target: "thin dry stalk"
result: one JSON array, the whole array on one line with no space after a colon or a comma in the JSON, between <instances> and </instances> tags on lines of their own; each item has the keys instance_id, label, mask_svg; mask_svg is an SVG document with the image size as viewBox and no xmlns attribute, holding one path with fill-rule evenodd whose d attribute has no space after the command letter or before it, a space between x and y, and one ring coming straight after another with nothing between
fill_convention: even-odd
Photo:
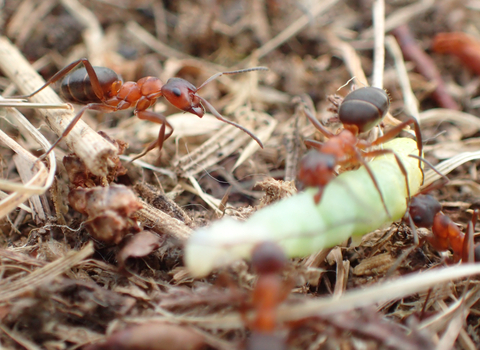
<instances>
[{"instance_id":1,"label":"thin dry stalk","mask_svg":"<svg viewBox=\"0 0 480 350\"><path fill-rule=\"evenodd\" d=\"M41 350L41 348L21 335L20 333L10 330L6 327L4 327L1 323L0 325L0 330L10 337L10 338L23 347L28 350Z\"/></svg>"},{"instance_id":2,"label":"thin dry stalk","mask_svg":"<svg viewBox=\"0 0 480 350\"><path fill-rule=\"evenodd\" d=\"M403 24L407 23L416 16L418 16L431 8L435 4L435 0L424 0L412 4L408 6L403 7L392 13L385 19L385 31L388 32L393 29ZM374 34L374 28L369 28L362 33L361 36L362 39L367 39L371 38Z\"/></svg>"},{"instance_id":3,"label":"thin dry stalk","mask_svg":"<svg viewBox=\"0 0 480 350\"><path fill-rule=\"evenodd\" d=\"M12 282L4 283L0 282L0 302L4 302L14 298L18 297L42 284L46 283L61 274L67 271L94 253L93 242L91 242L80 251L72 251L70 252L62 258L56 260L37 270L26 276Z\"/></svg>"},{"instance_id":4,"label":"thin dry stalk","mask_svg":"<svg viewBox=\"0 0 480 350\"><path fill-rule=\"evenodd\" d=\"M179 220L170 216L162 211L157 209L146 202L139 199L139 201L143 207L136 214L142 222L145 222L146 226L153 231L163 234L166 234L176 239L183 244L191 235L192 229Z\"/></svg>"},{"instance_id":5,"label":"thin dry stalk","mask_svg":"<svg viewBox=\"0 0 480 350\"><path fill-rule=\"evenodd\" d=\"M13 159L19 174L23 182L25 183L33 177L32 167L32 163L26 160L25 158L18 155L14 155ZM38 218L44 223L47 218L46 214L39 195L34 195L29 198L30 205L34 212L34 216Z\"/></svg>"},{"instance_id":6,"label":"thin dry stalk","mask_svg":"<svg viewBox=\"0 0 480 350\"><path fill-rule=\"evenodd\" d=\"M43 194L48 188L46 185L50 185L49 181L50 175L46 168L43 164L36 165L37 173L25 184L14 183L6 180L0 180L0 188L9 191L15 191L1 200L0 203L0 218L2 218L9 214L9 213L27 200L33 195ZM6 145L32 165L33 165L37 159L25 150L6 134L0 130L0 142Z\"/></svg>"},{"instance_id":7,"label":"thin dry stalk","mask_svg":"<svg viewBox=\"0 0 480 350\"><path fill-rule=\"evenodd\" d=\"M61 3L70 14L85 27L83 34L84 41L86 46L89 59L93 65L101 66L104 65L104 48L105 46L103 42L104 38L103 30L95 14L76 0L61 0Z\"/></svg>"},{"instance_id":8,"label":"thin dry stalk","mask_svg":"<svg viewBox=\"0 0 480 350\"><path fill-rule=\"evenodd\" d=\"M408 74L403 57L402 52L396 40L392 36L388 36L386 39L387 48L394 59L396 70L397 68L397 75L401 86L404 99L405 108L407 113L412 116L420 123L419 113L418 106L419 104L412 90Z\"/></svg>"},{"instance_id":9,"label":"thin dry stalk","mask_svg":"<svg viewBox=\"0 0 480 350\"><path fill-rule=\"evenodd\" d=\"M385 4L383 0L375 0L373 7L374 38L374 63L372 83L373 87L383 88L383 77L385 57Z\"/></svg>"},{"instance_id":10,"label":"thin dry stalk","mask_svg":"<svg viewBox=\"0 0 480 350\"><path fill-rule=\"evenodd\" d=\"M64 139L70 149L78 155L85 163L88 169L96 175L101 176L107 174L107 159L116 154L116 150L114 146L98 134L83 121L79 121L66 138ZM0 37L0 68L18 87L23 94L27 94L31 93L44 84L45 82L18 50L6 37ZM47 110L39 109L40 112L50 127L57 135L61 135L75 115L73 111L58 110ZM51 88L47 88L31 98L33 102L58 104L63 102L59 97Z\"/></svg>"},{"instance_id":11,"label":"thin dry stalk","mask_svg":"<svg viewBox=\"0 0 480 350\"><path fill-rule=\"evenodd\" d=\"M303 15L272 39L255 51L241 62L240 66L253 60L257 60L265 56L288 40L306 27L310 22L310 20L317 17L326 11L338 2L338 0L319 0L313 5L308 15Z\"/></svg>"},{"instance_id":12,"label":"thin dry stalk","mask_svg":"<svg viewBox=\"0 0 480 350\"><path fill-rule=\"evenodd\" d=\"M324 298L320 298L290 305L283 305L279 307L277 320L279 323L305 319L309 317L324 316L370 306L387 301L396 300L418 293L426 291L435 286L480 273L480 266L463 264L452 267L437 269L426 272L413 274L380 284L376 284L369 287L345 292L340 298L335 296ZM225 314L221 317L217 315L202 317L177 316L169 313L159 317L153 317L150 321L166 319L170 321L191 323L199 325L206 329L237 329L245 327L241 316L237 313Z\"/></svg>"},{"instance_id":13,"label":"thin dry stalk","mask_svg":"<svg viewBox=\"0 0 480 350\"><path fill-rule=\"evenodd\" d=\"M165 58L190 59L199 62L201 62L204 67L209 69L214 72L220 72L228 70L226 67L209 62L186 54L176 50L168 46L157 39L137 23L132 21L129 21L126 26L126 30L131 34L137 39L142 42L162 57Z\"/></svg>"}]
</instances>

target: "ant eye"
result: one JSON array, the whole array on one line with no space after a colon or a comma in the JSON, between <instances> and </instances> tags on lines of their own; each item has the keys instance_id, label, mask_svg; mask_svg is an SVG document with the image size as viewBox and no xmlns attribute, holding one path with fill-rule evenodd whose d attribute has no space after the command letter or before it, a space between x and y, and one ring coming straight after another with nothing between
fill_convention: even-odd
<instances>
[{"instance_id":1,"label":"ant eye","mask_svg":"<svg viewBox=\"0 0 480 350\"><path fill-rule=\"evenodd\" d=\"M422 218L419 214L418 216L414 216L413 219L414 223L415 223L417 224L422 222Z\"/></svg>"},{"instance_id":2,"label":"ant eye","mask_svg":"<svg viewBox=\"0 0 480 350\"><path fill-rule=\"evenodd\" d=\"M178 88L174 88L173 87L172 92L175 96L180 97L182 94L180 89Z\"/></svg>"}]
</instances>

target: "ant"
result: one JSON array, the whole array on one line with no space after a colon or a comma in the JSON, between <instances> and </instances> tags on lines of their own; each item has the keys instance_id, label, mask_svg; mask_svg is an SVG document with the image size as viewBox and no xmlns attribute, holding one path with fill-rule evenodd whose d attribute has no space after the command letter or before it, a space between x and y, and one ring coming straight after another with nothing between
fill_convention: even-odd
<instances>
[{"instance_id":1,"label":"ant","mask_svg":"<svg viewBox=\"0 0 480 350\"><path fill-rule=\"evenodd\" d=\"M472 217L467 227L467 234L465 235L449 216L445 215L441 210L441 204L433 196L421 193L415 196L411 199L408 212L405 216L416 236L415 226L417 227L428 228L432 230L432 234L426 237L430 244L438 251L446 251L450 248L453 252L453 261L458 262L461 258L462 262L476 261L480 261L480 244L473 249L474 253L472 258L469 257L471 248L473 244L473 235L478 215L480 214L480 210L477 209L473 212ZM417 243L419 238L416 238Z\"/></svg>"},{"instance_id":2,"label":"ant","mask_svg":"<svg viewBox=\"0 0 480 350\"><path fill-rule=\"evenodd\" d=\"M350 92L343 100L338 108L338 117L344 128L339 133L335 134L328 130L319 122L305 103L303 110L309 120L328 140L324 143L311 140L305 140L305 144L316 149L311 151L301 160L298 178L305 186L318 187L318 191L314 197L314 202L318 204L322 196L324 188L336 175L335 171L336 165L359 164L365 167L376 188L379 193L386 212L390 216L382 193L372 171L365 158L378 156L386 154L393 154L400 169L405 177L408 198L410 198L410 192L406 170L397 154L390 149L383 149L367 150L373 147L382 144L392 139L402 131L407 125L414 124L420 159L423 150L420 126L415 118L411 117L388 131L382 136L371 142L357 138L359 134L370 130L382 120L388 111L390 104L389 96L385 90L374 87L364 87Z\"/></svg>"},{"instance_id":3,"label":"ant","mask_svg":"<svg viewBox=\"0 0 480 350\"><path fill-rule=\"evenodd\" d=\"M246 349L249 350L279 350L286 349L285 341L274 333L276 326L276 312L278 305L288 297L291 289L291 282L284 282L279 274L285 269L287 263L287 259L284 252L280 246L270 241L266 241L259 244L253 248L251 263L254 269L259 275L258 280L254 289L251 303L255 309L256 314L252 321L247 320L244 314L245 320L252 332L247 341Z\"/></svg>"},{"instance_id":4,"label":"ant","mask_svg":"<svg viewBox=\"0 0 480 350\"><path fill-rule=\"evenodd\" d=\"M85 104L52 146L41 158L45 158L64 137L66 137L80 119L86 110L93 110L105 112L113 112L130 108L134 108L134 113L140 120L147 120L161 125L158 138L153 142L140 154L135 157L132 161L143 156L156 147L161 151L163 144L173 133L173 128L164 115L147 110L163 95L171 104L185 112L189 112L202 118L205 112L205 105L215 117L221 121L237 127L246 133L252 138L263 148L262 142L252 132L240 125L225 118L207 101L196 93L212 80L224 75L229 75L269 69L265 67L257 67L240 70L216 73L197 88L189 82L180 78L170 78L165 85L158 78L150 76L142 78L136 82L131 81L123 82L116 72L106 67L95 67L84 57L69 64L54 75L41 87L29 95L17 96L19 98L30 98L48 86L64 78L60 89L62 97L69 102ZM84 67L69 73L81 63ZM166 126L171 130L166 133Z\"/></svg>"}]
</instances>

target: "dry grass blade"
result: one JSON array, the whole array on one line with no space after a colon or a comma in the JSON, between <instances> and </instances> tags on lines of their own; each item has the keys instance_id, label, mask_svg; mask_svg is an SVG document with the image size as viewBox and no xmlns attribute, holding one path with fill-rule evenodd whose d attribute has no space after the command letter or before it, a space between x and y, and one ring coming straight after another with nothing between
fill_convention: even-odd
<instances>
[{"instance_id":1,"label":"dry grass blade","mask_svg":"<svg viewBox=\"0 0 480 350\"><path fill-rule=\"evenodd\" d=\"M389 15L385 20L385 31L389 31L397 27L402 24L408 23L411 19L428 10L435 4L435 0L424 0L413 3L412 5L403 7ZM371 38L374 34L374 28L369 28L362 33L361 37L364 39Z\"/></svg>"},{"instance_id":2,"label":"dry grass blade","mask_svg":"<svg viewBox=\"0 0 480 350\"><path fill-rule=\"evenodd\" d=\"M256 50L248 57L241 62L251 62L252 59L257 60L266 55L292 37L307 26L312 18L316 17L323 13L338 2L338 0L318 0L310 9L309 15L303 15L298 19L287 27L275 37Z\"/></svg>"},{"instance_id":3,"label":"dry grass blade","mask_svg":"<svg viewBox=\"0 0 480 350\"><path fill-rule=\"evenodd\" d=\"M415 96L412 90L405 63L402 52L399 46L394 37L388 36L386 40L387 47L394 59L396 70L397 68L397 74L402 91L404 97L405 109L408 114L412 116L420 123L421 121L419 116L418 105L418 101Z\"/></svg>"},{"instance_id":4,"label":"dry grass blade","mask_svg":"<svg viewBox=\"0 0 480 350\"><path fill-rule=\"evenodd\" d=\"M439 332L447 327L450 322L455 318L462 314L465 309L469 309L476 303L477 303L480 297L480 287L477 286L470 290L466 293L465 296L457 300L448 306L447 307L442 299L436 302L440 304L442 311L437 314L426 319L419 324L418 329L427 329L434 332Z\"/></svg>"},{"instance_id":5,"label":"dry grass blade","mask_svg":"<svg viewBox=\"0 0 480 350\"><path fill-rule=\"evenodd\" d=\"M69 13L86 28L83 32L84 39L87 49L89 60L95 65L102 65L104 60L103 58L105 45L103 44L104 36L102 28L95 14L76 0L61 0L62 5L66 8Z\"/></svg>"},{"instance_id":6,"label":"dry grass blade","mask_svg":"<svg viewBox=\"0 0 480 350\"><path fill-rule=\"evenodd\" d=\"M158 40L136 22L132 21L129 21L126 26L127 31L153 50L157 52L160 56L166 58L189 59L202 63L205 67L209 69L213 72L219 72L228 70L226 67L202 60L192 56L183 53L172 48Z\"/></svg>"},{"instance_id":7,"label":"dry grass blade","mask_svg":"<svg viewBox=\"0 0 480 350\"><path fill-rule=\"evenodd\" d=\"M310 317L323 316L369 306L388 301L401 299L413 294L424 291L444 283L474 275L480 274L480 265L466 265L466 264L441 269L437 269L422 273L409 275L390 281L355 290L345 292L340 298L335 296L306 301L300 304L281 306L278 312L278 322L286 322L300 320ZM231 313L220 317L187 317L181 316L177 317L170 315L168 319L173 320L201 325L203 327L209 329L235 329L243 327L243 322L238 314Z\"/></svg>"},{"instance_id":8,"label":"dry grass blade","mask_svg":"<svg viewBox=\"0 0 480 350\"><path fill-rule=\"evenodd\" d=\"M0 201L0 218L4 217L21 204L33 195L38 194L42 194L49 188L44 185L50 185L49 179L52 175L42 163L37 168L38 170L32 178L25 184L19 184L4 180L0 181L0 189L15 191ZM23 157L27 162L33 165L36 160L36 158L26 151L1 130L0 131L0 141L15 151L18 155Z\"/></svg>"},{"instance_id":9,"label":"dry grass blade","mask_svg":"<svg viewBox=\"0 0 480 350\"><path fill-rule=\"evenodd\" d=\"M277 120L265 113L252 112L255 117L254 119L262 121L266 121L267 125L259 130L256 135L262 140L268 140L271 136L278 124ZM253 140L248 144L240 155L236 162L231 171L233 171L251 157L259 148L258 144Z\"/></svg>"},{"instance_id":10,"label":"dry grass blade","mask_svg":"<svg viewBox=\"0 0 480 350\"><path fill-rule=\"evenodd\" d=\"M454 124L461 129L463 137L471 136L476 133L480 130L480 120L477 116L464 112L454 110L450 109L440 108L426 110L420 113L419 120L421 123L426 125L435 124L437 125L443 122L449 122Z\"/></svg>"},{"instance_id":11,"label":"dry grass blade","mask_svg":"<svg viewBox=\"0 0 480 350\"><path fill-rule=\"evenodd\" d=\"M6 334L17 343L23 347L28 350L40 350L41 348L37 346L32 342L27 339L26 339L20 334L7 328L0 324L0 330Z\"/></svg>"},{"instance_id":12,"label":"dry grass blade","mask_svg":"<svg viewBox=\"0 0 480 350\"><path fill-rule=\"evenodd\" d=\"M375 0L373 7L374 38L374 63L372 83L373 87L383 88L383 77L385 58L385 5L384 0Z\"/></svg>"},{"instance_id":13,"label":"dry grass blade","mask_svg":"<svg viewBox=\"0 0 480 350\"><path fill-rule=\"evenodd\" d=\"M152 230L158 232L162 234L166 234L172 237L177 239L178 241L183 242L189 237L192 231L190 228L181 221L166 214L162 211L155 208L149 204L145 202L140 200L140 204L144 207L135 214L140 218L143 223L144 221L147 227Z\"/></svg>"},{"instance_id":14,"label":"dry grass blade","mask_svg":"<svg viewBox=\"0 0 480 350\"><path fill-rule=\"evenodd\" d=\"M4 302L20 296L26 292L27 292L42 284L46 283L61 274L67 271L94 253L93 243L90 243L81 250L77 252L73 251L69 253L64 257L56 260L37 270L26 276L12 282L4 283L0 282L0 302Z\"/></svg>"},{"instance_id":15,"label":"dry grass blade","mask_svg":"<svg viewBox=\"0 0 480 350\"><path fill-rule=\"evenodd\" d=\"M19 100L12 99L8 100L6 99L2 99L4 100L0 100L0 107L4 107L25 108L30 108L53 109L63 109L70 110L72 109L71 105L67 103L53 104L35 103L23 102L19 102Z\"/></svg>"},{"instance_id":16,"label":"dry grass blade","mask_svg":"<svg viewBox=\"0 0 480 350\"><path fill-rule=\"evenodd\" d=\"M105 175L107 171L106 166L108 158L116 153L114 146L99 135L86 124L80 120L70 133L64 140L67 144L85 163L90 170L96 175L100 176ZM18 87L23 94L28 94L34 91L45 83L45 82L16 48L4 37L0 37L0 68ZM63 132L75 115L72 111L58 110L39 110L45 118L49 126L59 135ZM63 102L57 94L51 88L47 88L30 99L37 103L49 103L58 104Z\"/></svg>"},{"instance_id":17,"label":"dry grass blade","mask_svg":"<svg viewBox=\"0 0 480 350\"><path fill-rule=\"evenodd\" d=\"M447 160L435 165L435 167L438 171L444 175L446 175L461 165L469 161L480 159L480 150L475 152L464 152ZM424 185L421 187L424 188L430 184L440 179L441 175L430 169L425 172L425 176Z\"/></svg>"},{"instance_id":18,"label":"dry grass blade","mask_svg":"<svg viewBox=\"0 0 480 350\"><path fill-rule=\"evenodd\" d=\"M179 176L187 178L198 174L213 165L217 164L224 159L236 151L250 139L250 136L245 133L241 130L232 126L228 125L221 129L212 137L193 151L180 158L173 163L173 167L177 168L177 173Z\"/></svg>"}]
</instances>

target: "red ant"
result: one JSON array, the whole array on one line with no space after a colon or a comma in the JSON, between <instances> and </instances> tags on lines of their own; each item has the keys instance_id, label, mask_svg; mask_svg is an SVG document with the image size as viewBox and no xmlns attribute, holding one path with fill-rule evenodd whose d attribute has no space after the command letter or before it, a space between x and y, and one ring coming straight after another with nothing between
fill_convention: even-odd
<instances>
[{"instance_id":1,"label":"red ant","mask_svg":"<svg viewBox=\"0 0 480 350\"><path fill-rule=\"evenodd\" d=\"M189 82L180 78L170 78L165 85L158 78L150 76L142 78L136 82L131 81L123 83L120 77L113 70L103 67L93 67L85 57L71 63L59 71L42 86L31 94L17 97L28 98L33 96L48 86L65 77L61 85L61 95L65 100L75 103L86 104L76 115L64 131L60 137L41 158L45 158L64 137L70 132L86 110L93 110L105 112L113 112L130 108L134 108L134 113L140 120L147 120L161 125L158 138L145 149L142 153L135 157L132 161L141 157L157 146L161 150L164 142L173 134L173 127L162 114L146 110L155 104L156 100L163 96L173 105L182 110L196 115L202 119L205 111L203 106L206 106L215 117L223 122L230 124L242 130L251 137L263 148L263 144L252 132L240 125L225 118L207 101L197 93L200 89L213 80L221 76L268 69L264 67L258 67L226 72L221 72L213 75L197 88ZM82 62L84 67L69 73ZM166 126L171 130L166 134Z\"/></svg>"},{"instance_id":2,"label":"red ant","mask_svg":"<svg viewBox=\"0 0 480 350\"><path fill-rule=\"evenodd\" d=\"M432 246L438 251L446 251L450 248L453 252L453 261L457 263L460 259L464 262L475 261L480 261L480 245L474 248L474 255L473 259L469 257L470 248L473 244L473 235L478 215L480 214L479 209L475 210L467 227L467 235L465 235L449 216L445 215L441 210L441 205L432 195L418 194L411 199L408 211L405 218L410 224L416 235L415 227L431 228L432 234L426 238Z\"/></svg>"},{"instance_id":3,"label":"red ant","mask_svg":"<svg viewBox=\"0 0 480 350\"><path fill-rule=\"evenodd\" d=\"M315 117L307 106L303 107L305 114L315 128L329 139L324 143L311 140L305 140L305 144L317 150L310 152L301 160L298 178L305 186L318 187L318 192L314 197L315 203L319 203L322 196L324 187L336 176L335 169L336 165L357 164L364 165L381 197L385 211L389 214L383 195L370 167L365 159L367 157L373 157L386 154L393 154L400 169L405 177L408 198L410 198L410 191L408 183L407 172L397 154L391 150L387 149L366 150L372 147L382 144L392 139L397 135L409 124L414 124L420 159L423 147L420 128L417 120L411 117L388 131L382 136L371 142L357 138L359 134L370 130L381 121L388 111L390 103L389 96L383 89L372 87L365 87L350 92L343 100L338 109L338 118L344 127L338 134L334 134L323 126Z\"/></svg>"},{"instance_id":4,"label":"red ant","mask_svg":"<svg viewBox=\"0 0 480 350\"><path fill-rule=\"evenodd\" d=\"M280 246L272 242L262 242L256 246L252 252L252 258L251 262L254 269L259 275L258 280L254 289L251 303L255 309L256 314L252 322L245 320L252 332L247 341L246 350L266 350L271 349L279 350L286 349L285 341L274 333L276 326L276 311L279 304L287 298L290 292L291 283L287 283L281 278L280 274L285 268L287 261L285 254Z\"/></svg>"}]
</instances>

